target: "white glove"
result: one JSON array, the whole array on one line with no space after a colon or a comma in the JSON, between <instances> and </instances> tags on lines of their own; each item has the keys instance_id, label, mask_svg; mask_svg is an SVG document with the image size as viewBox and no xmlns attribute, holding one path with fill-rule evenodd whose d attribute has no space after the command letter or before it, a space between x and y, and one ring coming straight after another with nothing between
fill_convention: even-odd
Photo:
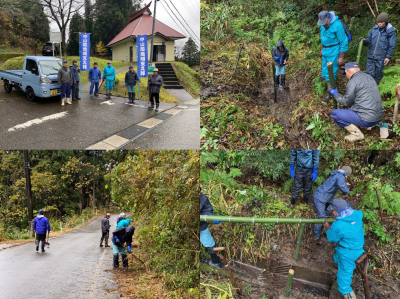
<instances>
[{"instance_id":1,"label":"white glove","mask_svg":"<svg viewBox=\"0 0 400 299\"><path fill-rule=\"evenodd\" d=\"M390 59L389 58L385 58L384 62L384 66L386 66L389 62Z\"/></svg>"}]
</instances>

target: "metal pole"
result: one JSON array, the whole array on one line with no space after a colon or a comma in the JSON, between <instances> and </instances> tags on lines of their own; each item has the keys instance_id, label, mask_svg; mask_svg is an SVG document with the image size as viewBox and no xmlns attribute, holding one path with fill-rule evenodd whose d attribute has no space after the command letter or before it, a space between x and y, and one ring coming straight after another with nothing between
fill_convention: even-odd
<instances>
[{"instance_id":1,"label":"metal pole","mask_svg":"<svg viewBox=\"0 0 400 299\"><path fill-rule=\"evenodd\" d=\"M33 215L32 200L31 187L30 172L30 168L28 150L24 150L24 165L25 171L26 187L27 197L28 217L30 236L34 238L34 234L32 230L32 223Z\"/></svg>"},{"instance_id":2,"label":"metal pole","mask_svg":"<svg viewBox=\"0 0 400 299\"><path fill-rule=\"evenodd\" d=\"M334 77L333 66L332 62L328 62L327 64L329 76L330 83L330 87L333 89L337 88L336 87L336 82ZM333 100L333 103L334 109L337 109L337 102L334 97L335 96L332 96Z\"/></svg>"},{"instance_id":3,"label":"metal pole","mask_svg":"<svg viewBox=\"0 0 400 299\"><path fill-rule=\"evenodd\" d=\"M151 46L150 63L154 62L153 61L153 54L154 38L155 25L156 15L156 4L158 0L155 0L154 3L154 13L153 20L152 37Z\"/></svg>"},{"instance_id":4,"label":"metal pole","mask_svg":"<svg viewBox=\"0 0 400 299\"><path fill-rule=\"evenodd\" d=\"M138 85L138 92L139 102L139 106L140 104L140 83L139 85L140 80L139 78Z\"/></svg>"},{"instance_id":5,"label":"metal pole","mask_svg":"<svg viewBox=\"0 0 400 299\"><path fill-rule=\"evenodd\" d=\"M210 222L216 220L221 222L244 223L265 223L288 224L319 224L317 223L323 224L325 221L325 219L314 219L292 218L265 218L245 217L223 216L216 216L200 215L200 221L206 221ZM337 220L330 219L326 221L331 224Z\"/></svg>"},{"instance_id":6,"label":"metal pole","mask_svg":"<svg viewBox=\"0 0 400 299\"><path fill-rule=\"evenodd\" d=\"M95 159L95 151L93 151L93 212L95 209L95 163L94 165Z\"/></svg>"},{"instance_id":7,"label":"metal pole","mask_svg":"<svg viewBox=\"0 0 400 299\"><path fill-rule=\"evenodd\" d=\"M81 54L81 45L80 32L78 32L79 46L79 54ZM80 92L79 96L81 99L81 72L79 72L80 80L80 84L79 82L80 86L79 90ZM81 55L78 56L81 57ZM80 62L81 64L81 61Z\"/></svg>"},{"instance_id":8,"label":"metal pole","mask_svg":"<svg viewBox=\"0 0 400 299\"><path fill-rule=\"evenodd\" d=\"M290 295L291 288L293 276L294 276L294 270L292 269L290 269L288 275L287 284L286 286L285 297L289 297Z\"/></svg>"},{"instance_id":9,"label":"metal pole","mask_svg":"<svg viewBox=\"0 0 400 299\"><path fill-rule=\"evenodd\" d=\"M297 245L295 255L295 261L297 262L299 257L300 247L301 249L301 244L304 232L305 226L305 225L303 222L300 226L300 230L299 235L297 241Z\"/></svg>"},{"instance_id":10,"label":"metal pole","mask_svg":"<svg viewBox=\"0 0 400 299\"><path fill-rule=\"evenodd\" d=\"M54 56L54 51L55 53L54 48L54 43L52 41L52 46L53 58Z\"/></svg>"}]
</instances>

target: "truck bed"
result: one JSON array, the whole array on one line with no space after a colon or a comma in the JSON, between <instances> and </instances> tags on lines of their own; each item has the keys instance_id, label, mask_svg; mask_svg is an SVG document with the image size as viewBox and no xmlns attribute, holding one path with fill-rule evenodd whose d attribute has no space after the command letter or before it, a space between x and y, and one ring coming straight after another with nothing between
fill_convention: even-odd
<instances>
[{"instance_id":1,"label":"truck bed","mask_svg":"<svg viewBox=\"0 0 400 299\"><path fill-rule=\"evenodd\" d=\"M5 79L16 82L21 83L20 81L22 80L22 75L24 71L22 70L0 70L0 79L4 80Z\"/></svg>"}]
</instances>

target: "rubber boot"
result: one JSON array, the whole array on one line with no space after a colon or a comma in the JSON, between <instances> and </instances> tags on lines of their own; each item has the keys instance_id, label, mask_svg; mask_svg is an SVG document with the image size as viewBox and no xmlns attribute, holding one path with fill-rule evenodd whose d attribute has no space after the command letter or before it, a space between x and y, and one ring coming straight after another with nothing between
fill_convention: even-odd
<instances>
[{"instance_id":1,"label":"rubber boot","mask_svg":"<svg viewBox=\"0 0 400 299\"><path fill-rule=\"evenodd\" d=\"M42 252L45 252L45 248L44 250L45 246L45 241L40 241L42 242L41 246Z\"/></svg>"},{"instance_id":2,"label":"rubber boot","mask_svg":"<svg viewBox=\"0 0 400 299\"><path fill-rule=\"evenodd\" d=\"M353 142L361 140L365 139L364 138L364 134L360 131L358 127L352 124L350 125L345 127L345 128L350 134L345 136L345 140L350 141L348 142Z\"/></svg>"},{"instance_id":3,"label":"rubber boot","mask_svg":"<svg viewBox=\"0 0 400 299\"><path fill-rule=\"evenodd\" d=\"M128 95L129 101L127 102L131 103L131 92L128 92Z\"/></svg>"},{"instance_id":4,"label":"rubber boot","mask_svg":"<svg viewBox=\"0 0 400 299\"><path fill-rule=\"evenodd\" d=\"M309 201L309 197L304 197L304 203L307 205Z\"/></svg>"},{"instance_id":5,"label":"rubber boot","mask_svg":"<svg viewBox=\"0 0 400 299\"><path fill-rule=\"evenodd\" d=\"M351 291L353 292L344 295L344 297L343 295L344 299L356 299L356 296L353 290Z\"/></svg>"},{"instance_id":6,"label":"rubber boot","mask_svg":"<svg viewBox=\"0 0 400 299\"><path fill-rule=\"evenodd\" d=\"M151 107L149 108L153 109L154 107L154 102L151 102Z\"/></svg>"},{"instance_id":7,"label":"rubber boot","mask_svg":"<svg viewBox=\"0 0 400 299\"><path fill-rule=\"evenodd\" d=\"M296 203L297 199L297 197L292 197L290 207L293 208Z\"/></svg>"},{"instance_id":8,"label":"rubber boot","mask_svg":"<svg viewBox=\"0 0 400 299\"><path fill-rule=\"evenodd\" d=\"M281 75L281 86L284 87L285 87L285 75Z\"/></svg>"},{"instance_id":9,"label":"rubber boot","mask_svg":"<svg viewBox=\"0 0 400 299\"><path fill-rule=\"evenodd\" d=\"M128 267L128 260L127 255L122 255L122 260L123 266L126 270Z\"/></svg>"},{"instance_id":10,"label":"rubber boot","mask_svg":"<svg viewBox=\"0 0 400 299\"><path fill-rule=\"evenodd\" d=\"M109 94L109 99L111 99L112 91L110 91Z\"/></svg>"},{"instance_id":11,"label":"rubber boot","mask_svg":"<svg viewBox=\"0 0 400 299\"><path fill-rule=\"evenodd\" d=\"M64 97L61 101L61 105L64 106L65 99Z\"/></svg>"},{"instance_id":12,"label":"rubber boot","mask_svg":"<svg viewBox=\"0 0 400 299\"><path fill-rule=\"evenodd\" d=\"M211 258L211 260L210 265L216 267L221 268L221 261L220 259L212 249L217 247L216 243L213 247L207 247L208 250L210 254Z\"/></svg>"},{"instance_id":13,"label":"rubber boot","mask_svg":"<svg viewBox=\"0 0 400 299\"><path fill-rule=\"evenodd\" d=\"M103 247L103 244L102 246L103 239L101 239L100 242L100 247Z\"/></svg>"},{"instance_id":14,"label":"rubber boot","mask_svg":"<svg viewBox=\"0 0 400 299\"><path fill-rule=\"evenodd\" d=\"M159 102L158 104L157 102L155 111L158 111L159 106Z\"/></svg>"},{"instance_id":15,"label":"rubber boot","mask_svg":"<svg viewBox=\"0 0 400 299\"><path fill-rule=\"evenodd\" d=\"M72 101L71 103L70 98L66 98L67 100L67 104L72 104Z\"/></svg>"},{"instance_id":16,"label":"rubber boot","mask_svg":"<svg viewBox=\"0 0 400 299\"><path fill-rule=\"evenodd\" d=\"M39 242L37 241L35 242L36 246L36 251L40 250L39 249Z\"/></svg>"},{"instance_id":17,"label":"rubber boot","mask_svg":"<svg viewBox=\"0 0 400 299\"><path fill-rule=\"evenodd\" d=\"M132 104L135 104L135 92L133 92L132 95Z\"/></svg>"},{"instance_id":18,"label":"rubber boot","mask_svg":"<svg viewBox=\"0 0 400 299\"><path fill-rule=\"evenodd\" d=\"M118 255L113 255L113 265L114 269L119 269L119 264Z\"/></svg>"},{"instance_id":19,"label":"rubber boot","mask_svg":"<svg viewBox=\"0 0 400 299\"><path fill-rule=\"evenodd\" d=\"M106 91L106 97L104 98L108 99L108 93L110 92Z\"/></svg>"},{"instance_id":20,"label":"rubber boot","mask_svg":"<svg viewBox=\"0 0 400 299\"><path fill-rule=\"evenodd\" d=\"M275 87L279 87L279 77L281 76L276 76L275 74Z\"/></svg>"}]
</instances>

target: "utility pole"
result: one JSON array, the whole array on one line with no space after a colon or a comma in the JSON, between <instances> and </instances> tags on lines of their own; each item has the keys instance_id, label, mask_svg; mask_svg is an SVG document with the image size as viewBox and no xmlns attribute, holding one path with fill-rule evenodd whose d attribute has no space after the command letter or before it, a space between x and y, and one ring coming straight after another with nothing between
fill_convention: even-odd
<instances>
[{"instance_id":1,"label":"utility pole","mask_svg":"<svg viewBox=\"0 0 400 299\"><path fill-rule=\"evenodd\" d=\"M93 211L95 211L95 151L93 151Z\"/></svg>"},{"instance_id":2,"label":"utility pole","mask_svg":"<svg viewBox=\"0 0 400 299\"><path fill-rule=\"evenodd\" d=\"M160 0L155 0L154 3L154 10L153 23L152 34L151 49L150 60L150 64L152 64L153 60L153 54L154 38L155 25L156 17L156 7L157 1L158 1Z\"/></svg>"},{"instance_id":3,"label":"utility pole","mask_svg":"<svg viewBox=\"0 0 400 299\"><path fill-rule=\"evenodd\" d=\"M32 237L34 237L34 234L32 228L33 211L32 204L31 184L30 173L30 166L29 161L28 150L23 150L24 154L24 167L25 171L26 187L27 197L28 215L28 219L30 235Z\"/></svg>"}]
</instances>

